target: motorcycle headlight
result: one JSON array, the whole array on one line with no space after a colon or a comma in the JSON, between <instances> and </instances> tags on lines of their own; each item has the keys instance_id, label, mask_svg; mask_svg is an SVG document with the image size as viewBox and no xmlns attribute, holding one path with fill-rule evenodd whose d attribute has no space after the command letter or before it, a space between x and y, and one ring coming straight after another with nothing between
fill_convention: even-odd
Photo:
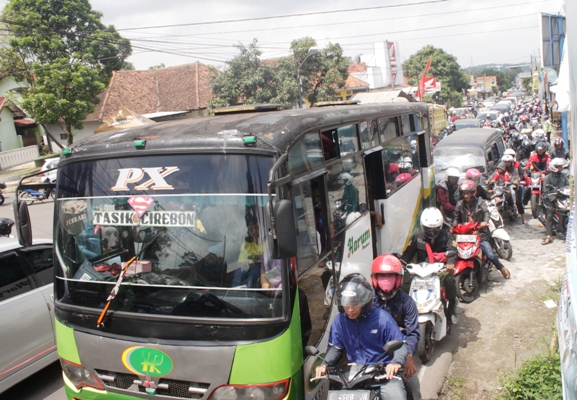
<instances>
[{"instance_id":1,"label":"motorcycle headlight","mask_svg":"<svg viewBox=\"0 0 577 400\"><path fill-rule=\"evenodd\" d=\"M429 307L437 300L436 294L440 292L440 280L437 276L426 279L413 278L410 288L410 292L417 306L418 311L421 312L425 311Z\"/></svg>"},{"instance_id":2,"label":"motorcycle headlight","mask_svg":"<svg viewBox=\"0 0 577 400\"><path fill-rule=\"evenodd\" d=\"M290 380L288 379L283 381L259 385L227 385L218 387L209 398L211 400L259 400L280 399L284 397L288 390Z\"/></svg>"}]
</instances>

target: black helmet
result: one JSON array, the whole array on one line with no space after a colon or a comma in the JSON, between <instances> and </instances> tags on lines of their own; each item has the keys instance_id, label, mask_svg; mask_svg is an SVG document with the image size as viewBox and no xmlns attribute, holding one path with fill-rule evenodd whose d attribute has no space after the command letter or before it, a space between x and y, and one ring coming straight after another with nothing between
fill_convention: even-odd
<instances>
[{"instance_id":1,"label":"black helmet","mask_svg":"<svg viewBox=\"0 0 577 400\"><path fill-rule=\"evenodd\" d=\"M8 218L0 218L0 236L10 236L12 227L14 225L14 221Z\"/></svg>"},{"instance_id":2,"label":"black helmet","mask_svg":"<svg viewBox=\"0 0 577 400\"><path fill-rule=\"evenodd\" d=\"M541 141L537 143L535 149L537 151L541 150L546 151L548 148L548 146L546 142L541 142Z\"/></svg>"},{"instance_id":3,"label":"black helmet","mask_svg":"<svg viewBox=\"0 0 577 400\"><path fill-rule=\"evenodd\" d=\"M371 284L367 281L363 275L359 273L354 273L346 276L339 284L336 291L336 298L339 312L344 312L344 306L361 306L362 308L361 315L365 315L370 311L372 304L373 292Z\"/></svg>"},{"instance_id":4,"label":"black helmet","mask_svg":"<svg viewBox=\"0 0 577 400\"><path fill-rule=\"evenodd\" d=\"M531 145L531 141L528 139L524 139L526 140L523 140L522 144L521 144L523 148L530 149L532 144Z\"/></svg>"}]
</instances>

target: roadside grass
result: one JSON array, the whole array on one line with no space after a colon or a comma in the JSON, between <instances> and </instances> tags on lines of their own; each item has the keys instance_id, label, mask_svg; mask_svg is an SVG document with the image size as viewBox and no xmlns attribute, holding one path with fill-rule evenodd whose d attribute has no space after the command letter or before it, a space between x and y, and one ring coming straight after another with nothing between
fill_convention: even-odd
<instances>
[{"instance_id":1,"label":"roadside grass","mask_svg":"<svg viewBox=\"0 0 577 400\"><path fill-rule=\"evenodd\" d=\"M556 326L552 325L550 337L543 337L541 345L542 350L538 353L523 361L520 367L516 370L503 373L499 380L501 388L495 399L500 400L563 400L560 359L558 348ZM558 303L563 280L560 278L549 284L546 290L536 298L541 302L552 300ZM520 361L515 353L515 365Z\"/></svg>"},{"instance_id":2,"label":"roadside grass","mask_svg":"<svg viewBox=\"0 0 577 400\"><path fill-rule=\"evenodd\" d=\"M458 400L463 400L469 397L465 392L464 387L467 382L467 378L462 376L446 376L444 385L443 386L444 389L443 392L439 398L445 399Z\"/></svg>"}]
</instances>

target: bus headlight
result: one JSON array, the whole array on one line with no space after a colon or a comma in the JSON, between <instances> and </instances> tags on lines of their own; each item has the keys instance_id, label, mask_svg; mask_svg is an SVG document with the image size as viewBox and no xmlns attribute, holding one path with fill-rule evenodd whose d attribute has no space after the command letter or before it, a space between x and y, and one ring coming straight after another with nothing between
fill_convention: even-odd
<instances>
[{"instance_id":1,"label":"bus headlight","mask_svg":"<svg viewBox=\"0 0 577 400\"><path fill-rule=\"evenodd\" d=\"M80 365L70 362L61 358L60 361L63 371L67 377L78 389L85 386L93 387L99 389L103 389L102 385L94 375L88 370Z\"/></svg>"},{"instance_id":2,"label":"bus headlight","mask_svg":"<svg viewBox=\"0 0 577 400\"><path fill-rule=\"evenodd\" d=\"M290 380L288 379L283 381L260 385L228 385L218 387L212 394L209 399L212 400L259 400L280 399L284 397L288 390Z\"/></svg>"}]
</instances>

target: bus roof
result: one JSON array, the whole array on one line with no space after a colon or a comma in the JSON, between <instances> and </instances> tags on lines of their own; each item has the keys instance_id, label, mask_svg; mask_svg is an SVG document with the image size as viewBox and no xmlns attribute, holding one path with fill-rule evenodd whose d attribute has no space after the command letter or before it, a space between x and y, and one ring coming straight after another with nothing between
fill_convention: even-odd
<instances>
[{"instance_id":1,"label":"bus roof","mask_svg":"<svg viewBox=\"0 0 577 400\"><path fill-rule=\"evenodd\" d=\"M501 134L499 130L491 128L465 128L457 131L443 139L437 144L436 149L453 148L467 148L474 147L485 148L486 143Z\"/></svg>"},{"instance_id":2,"label":"bus roof","mask_svg":"<svg viewBox=\"0 0 577 400\"><path fill-rule=\"evenodd\" d=\"M427 112L428 108L426 103L380 103L382 104L338 106L225 115L199 118L184 119L101 133L72 146L70 155L62 158L71 159L78 157L97 157L114 155L118 157L133 155L135 151L142 151L159 153L172 152L189 152L193 149L206 152L210 150L225 152L241 151L249 147L265 151L283 153L302 134L313 129L323 129L378 117L390 117L402 114ZM255 144L247 145L242 138L248 136L253 136L257 139ZM135 148L136 141L147 141L141 148Z\"/></svg>"}]
</instances>

